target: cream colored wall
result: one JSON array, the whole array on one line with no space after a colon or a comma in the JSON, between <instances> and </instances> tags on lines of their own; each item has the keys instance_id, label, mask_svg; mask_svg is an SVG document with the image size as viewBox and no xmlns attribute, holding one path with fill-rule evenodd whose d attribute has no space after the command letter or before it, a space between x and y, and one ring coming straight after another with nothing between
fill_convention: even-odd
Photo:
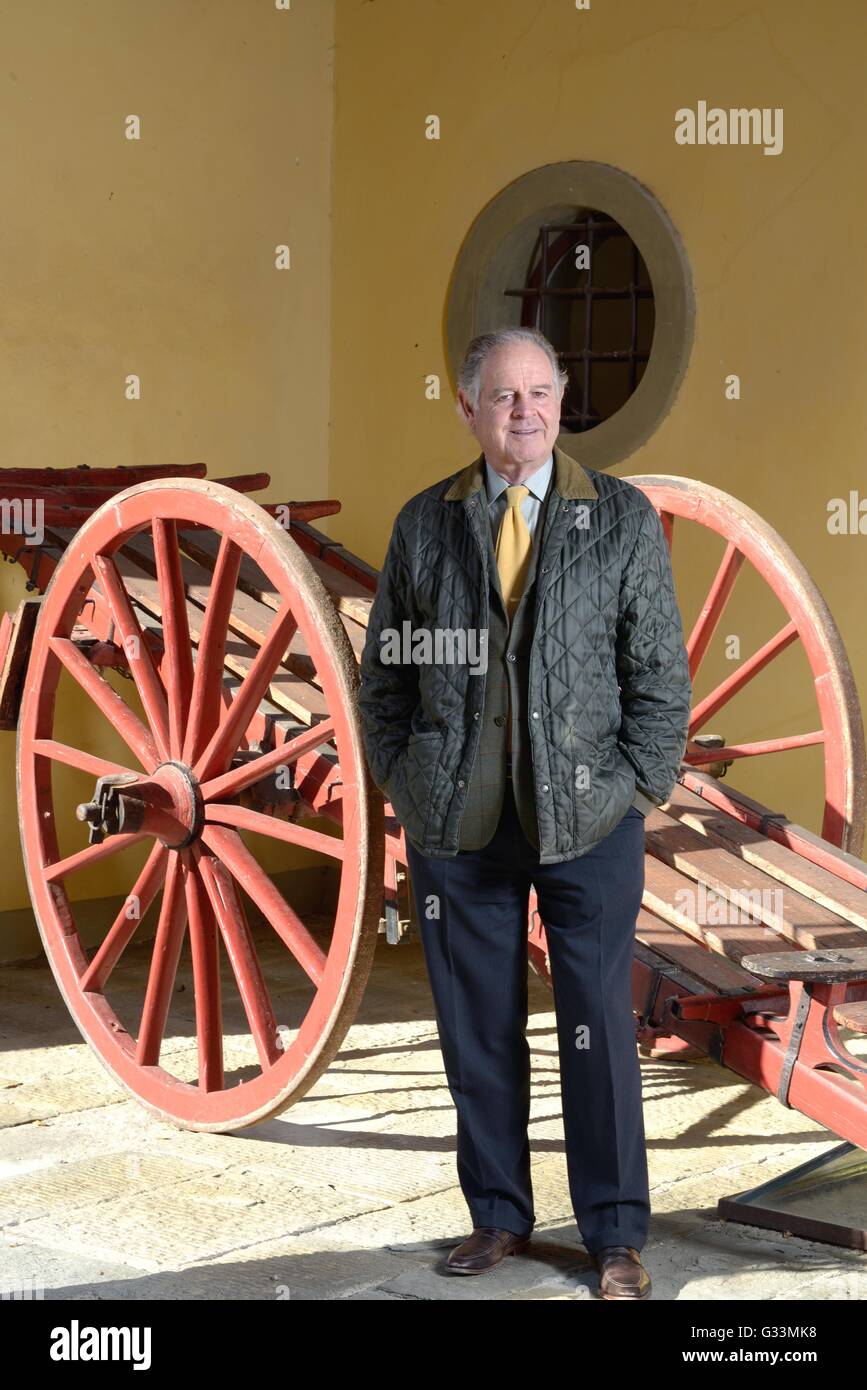
<instances>
[{"instance_id":1,"label":"cream colored wall","mask_svg":"<svg viewBox=\"0 0 867 1390\"><path fill-rule=\"evenodd\" d=\"M288 13L263 0L93 0L85 6L19 0L2 6L3 79L0 90L2 218L0 266L0 432L4 466L134 465L206 461L211 475L266 470L272 474L271 500L327 495L330 349L330 214L333 11L331 0L294 0ZM0 736L0 837L6 868L0 879L0 910L25 907L28 899L19 849L12 733ZM110 860L76 884L73 897L119 891ZM20 570L0 568L0 608L14 607L25 588ZM275 270L274 247L283 242L291 247L291 270ZM141 401L123 398L127 373L141 375ZM124 120L132 113L141 118L141 141L124 138ZM68 704L63 716L72 727L85 716L83 703Z\"/></svg>"},{"instance_id":2,"label":"cream colored wall","mask_svg":"<svg viewBox=\"0 0 867 1390\"><path fill-rule=\"evenodd\" d=\"M549 162L582 159L612 163L639 178L661 201L681 234L691 263L697 298L696 342L682 389L668 418L648 444L614 470L621 474L667 472L699 478L741 498L781 531L817 580L842 631L862 698L867 694L867 629L864 624L867 536L829 536L826 503L864 484L865 396L862 380L867 334L867 281L861 268L867 227L867 192L861 175L867 96L863 75L867 12L860 0L844 0L830 9L775 0L757 4L681 0L596 0L583 12L565 0L497 0L497 4L417 0L337 1L333 304L332 492L344 502L339 535L373 564L381 563L394 514L407 497L474 458L478 449L455 415L447 382L443 322L448 281L463 238L483 205L520 174ZM773 678L707 727L730 738L766 738L815 727L815 707L794 651ZM674 142L675 110L704 100L710 105L784 108L784 152L769 157L756 147L685 147ZM741 773L742 784L766 803L817 829L820 752L813 750L753 763ZM745 585L742 600L719 630L739 636L744 657L784 620ZM683 617L692 622L711 551L685 537L676 546ZM442 400L425 400L424 379L431 372L442 377ZM733 670L717 643L709 662L717 679ZM724 375L741 375L742 400L724 399ZM425 119L433 113L442 121L439 141L425 140Z\"/></svg>"}]
</instances>

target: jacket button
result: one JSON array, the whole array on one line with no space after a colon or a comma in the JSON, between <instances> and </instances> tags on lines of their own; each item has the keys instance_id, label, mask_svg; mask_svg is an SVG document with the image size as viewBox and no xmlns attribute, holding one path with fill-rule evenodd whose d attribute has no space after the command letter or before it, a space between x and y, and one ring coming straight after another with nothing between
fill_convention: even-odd
<instances>
[{"instance_id":1,"label":"jacket button","mask_svg":"<svg viewBox=\"0 0 867 1390\"><path fill-rule=\"evenodd\" d=\"M498 726L503 726L506 721L506 716L501 714L494 717L494 723Z\"/></svg>"},{"instance_id":2,"label":"jacket button","mask_svg":"<svg viewBox=\"0 0 867 1390\"><path fill-rule=\"evenodd\" d=\"M507 659L510 661L514 662L516 659L516 655L513 653L509 653Z\"/></svg>"},{"instance_id":3,"label":"jacket button","mask_svg":"<svg viewBox=\"0 0 867 1390\"><path fill-rule=\"evenodd\" d=\"M542 787L542 791L544 792L548 792L549 790L549 786L545 783Z\"/></svg>"},{"instance_id":4,"label":"jacket button","mask_svg":"<svg viewBox=\"0 0 867 1390\"><path fill-rule=\"evenodd\" d=\"M533 711L532 713L532 717L536 719L540 717L538 711Z\"/></svg>"},{"instance_id":5,"label":"jacket button","mask_svg":"<svg viewBox=\"0 0 867 1390\"><path fill-rule=\"evenodd\" d=\"M476 711L473 716L476 721L480 718L480 712Z\"/></svg>"},{"instance_id":6,"label":"jacket button","mask_svg":"<svg viewBox=\"0 0 867 1390\"><path fill-rule=\"evenodd\" d=\"M463 779L459 779L457 784L459 788L463 788L465 784Z\"/></svg>"}]
</instances>

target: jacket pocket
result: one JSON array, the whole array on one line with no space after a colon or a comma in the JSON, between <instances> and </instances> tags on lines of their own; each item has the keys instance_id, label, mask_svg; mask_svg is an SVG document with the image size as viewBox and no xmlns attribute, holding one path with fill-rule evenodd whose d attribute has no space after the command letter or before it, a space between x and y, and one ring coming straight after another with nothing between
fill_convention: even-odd
<instances>
[{"instance_id":1,"label":"jacket pocket","mask_svg":"<svg viewBox=\"0 0 867 1390\"><path fill-rule=\"evenodd\" d=\"M403 751L394 764L388 783L386 792L397 820L412 839L420 843L425 840L432 809L433 795L444 744L444 734L438 730L411 734Z\"/></svg>"},{"instance_id":2,"label":"jacket pocket","mask_svg":"<svg viewBox=\"0 0 867 1390\"><path fill-rule=\"evenodd\" d=\"M571 802L572 806L572 830L573 842L577 843L580 834L581 818L581 810L586 801L588 789L584 789L579 793L577 786L579 767L588 766L588 770L592 778L592 766L584 764L579 763L578 740L574 726L570 724L569 733Z\"/></svg>"}]
</instances>

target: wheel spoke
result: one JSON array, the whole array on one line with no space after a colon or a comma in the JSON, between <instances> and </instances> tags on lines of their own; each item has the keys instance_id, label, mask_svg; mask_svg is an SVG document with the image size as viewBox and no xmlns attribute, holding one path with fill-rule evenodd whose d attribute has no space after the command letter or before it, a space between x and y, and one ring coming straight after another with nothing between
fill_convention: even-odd
<instances>
[{"instance_id":1,"label":"wheel spoke","mask_svg":"<svg viewBox=\"0 0 867 1390\"><path fill-rule=\"evenodd\" d=\"M283 529L248 497L213 482L171 479L127 488L89 516L86 527L61 555L35 624L18 732L18 807L28 879L43 941L61 992L85 1038L118 1084L166 1121L203 1133L230 1133L286 1109L305 1095L325 1070L351 1023L374 958L383 866L374 857L384 813L365 768L354 697L363 628L374 586L368 568L339 561L340 573L288 540ZM274 873L294 844L340 869L340 897L326 922ZM121 871L117 899L91 949L77 896L108 869ZM57 719L80 687L88 698L80 719L62 731ZM140 989L131 991L131 962L146 943Z\"/></svg>"},{"instance_id":2,"label":"wheel spoke","mask_svg":"<svg viewBox=\"0 0 867 1390\"><path fill-rule=\"evenodd\" d=\"M159 921L155 938L136 1052L136 1060L140 1066L157 1066L184 937L186 918L186 903L183 889L181 860L186 851L170 856L166 874Z\"/></svg>"},{"instance_id":3,"label":"wheel spoke","mask_svg":"<svg viewBox=\"0 0 867 1390\"><path fill-rule=\"evenodd\" d=\"M249 725L297 626L297 622L287 605L271 624L268 632L240 685L229 710L194 766L195 774L202 782L223 769L237 748L243 734Z\"/></svg>"},{"instance_id":4,"label":"wheel spoke","mask_svg":"<svg viewBox=\"0 0 867 1390\"><path fill-rule=\"evenodd\" d=\"M156 668L150 647L146 640L115 562L109 555L97 554L93 558L92 565L110 609L128 664L129 670L133 677L157 747L160 761L168 760L169 755L166 694Z\"/></svg>"},{"instance_id":5,"label":"wheel spoke","mask_svg":"<svg viewBox=\"0 0 867 1390\"><path fill-rule=\"evenodd\" d=\"M685 761L693 766L757 756L826 743L826 734L822 729L807 733L790 735L780 738L712 748L694 748L688 745Z\"/></svg>"},{"instance_id":6,"label":"wheel spoke","mask_svg":"<svg viewBox=\"0 0 867 1390\"><path fill-rule=\"evenodd\" d=\"M187 602L175 521L157 516L153 522L153 540L165 649L165 679L168 699L170 752L172 758L180 758L183 747L187 708L193 683L193 668L190 633L187 617Z\"/></svg>"},{"instance_id":7,"label":"wheel spoke","mask_svg":"<svg viewBox=\"0 0 867 1390\"><path fill-rule=\"evenodd\" d=\"M718 622L723 612L745 558L734 542L729 542L717 572L686 645L690 674L693 678L698 670Z\"/></svg>"},{"instance_id":8,"label":"wheel spoke","mask_svg":"<svg viewBox=\"0 0 867 1390\"><path fill-rule=\"evenodd\" d=\"M165 878L168 851L162 843L155 842L147 861L102 943L81 978L82 991L103 991L113 969L138 927ZM138 908L137 914L131 918L128 912L128 905L131 898L136 900Z\"/></svg>"},{"instance_id":9,"label":"wheel spoke","mask_svg":"<svg viewBox=\"0 0 867 1390\"><path fill-rule=\"evenodd\" d=\"M308 751L330 741L335 735L334 722L329 719L320 722L296 737L289 740L259 757L201 784L201 792L205 801L231 798L261 779L274 769L284 764L289 765Z\"/></svg>"},{"instance_id":10,"label":"wheel spoke","mask_svg":"<svg viewBox=\"0 0 867 1390\"><path fill-rule=\"evenodd\" d=\"M92 700L134 754L145 771L152 772L159 762L158 750L149 731L124 701L98 673L74 643L69 638L51 637L48 641L52 651L79 685Z\"/></svg>"},{"instance_id":11,"label":"wheel spoke","mask_svg":"<svg viewBox=\"0 0 867 1390\"><path fill-rule=\"evenodd\" d=\"M277 1042L277 1022L240 895L230 872L221 861L202 851L198 845L194 849L201 882L209 898L234 975L263 1071L271 1067L282 1057L283 1053Z\"/></svg>"},{"instance_id":12,"label":"wheel spoke","mask_svg":"<svg viewBox=\"0 0 867 1390\"><path fill-rule=\"evenodd\" d=\"M764 668L799 637L796 625L790 622L782 628L694 708L689 725L689 736L696 734L710 718Z\"/></svg>"},{"instance_id":13,"label":"wheel spoke","mask_svg":"<svg viewBox=\"0 0 867 1390\"><path fill-rule=\"evenodd\" d=\"M327 958L300 919L244 844L237 832L214 825L206 825L202 832L202 840L229 869L238 883L255 903L316 986L320 985L325 969Z\"/></svg>"},{"instance_id":14,"label":"wheel spoke","mask_svg":"<svg viewBox=\"0 0 867 1390\"><path fill-rule=\"evenodd\" d=\"M345 842L340 838L304 827L293 821L285 821L247 807L210 801L205 808L205 822L242 829L320 852L341 860L345 857Z\"/></svg>"},{"instance_id":15,"label":"wheel spoke","mask_svg":"<svg viewBox=\"0 0 867 1390\"><path fill-rule=\"evenodd\" d=\"M91 754L51 739L35 739L32 746L34 753L50 760L59 762L98 777L113 775L135 776L134 771L128 767Z\"/></svg>"},{"instance_id":16,"label":"wheel spoke","mask_svg":"<svg viewBox=\"0 0 867 1390\"><path fill-rule=\"evenodd\" d=\"M46 866L43 871L45 879L49 882L54 882L69 874L88 867L102 859L149 838L146 832L138 832L113 835L98 843L89 846L63 859Z\"/></svg>"},{"instance_id":17,"label":"wheel spoke","mask_svg":"<svg viewBox=\"0 0 867 1390\"><path fill-rule=\"evenodd\" d=\"M217 936L214 912L200 880L195 856L186 856L184 882L189 928L193 972L199 1070L199 1088L207 1092L222 1090L224 1082L221 988Z\"/></svg>"},{"instance_id":18,"label":"wheel spoke","mask_svg":"<svg viewBox=\"0 0 867 1390\"><path fill-rule=\"evenodd\" d=\"M191 765L217 728L222 714L223 666L229 629L228 624L236 591L236 583L242 556L241 550L227 536L223 536L214 569L211 589L198 644L190 709L181 760Z\"/></svg>"}]
</instances>

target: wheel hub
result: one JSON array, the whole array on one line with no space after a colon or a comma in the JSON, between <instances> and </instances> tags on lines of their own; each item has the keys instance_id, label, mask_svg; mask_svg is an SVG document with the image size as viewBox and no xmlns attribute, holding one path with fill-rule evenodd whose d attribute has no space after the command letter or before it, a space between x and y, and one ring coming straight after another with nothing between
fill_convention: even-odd
<instances>
[{"instance_id":1,"label":"wheel hub","mask_svg":"<svg viewBox=\"0 0 867 1390\"><path fill-rule=\"evenodd\" d=\"M134 774L110 774L97 780L93 801L77 805L76 817L89 825L89 844L101 843L107 836L124 833L150 833L170 848L183 849L200 835L204 819L203 803L199 786L190 767L178 761L171 760L158 766L151 777L140 777Z\"/></svg>"}]
</instances>

